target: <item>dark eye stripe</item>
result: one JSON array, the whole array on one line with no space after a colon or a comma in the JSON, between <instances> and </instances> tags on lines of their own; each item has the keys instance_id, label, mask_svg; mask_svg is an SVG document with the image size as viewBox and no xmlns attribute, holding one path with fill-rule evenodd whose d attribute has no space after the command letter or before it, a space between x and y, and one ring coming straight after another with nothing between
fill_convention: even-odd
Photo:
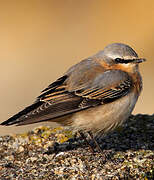
<instances>
[{"instance_id":1,"label":"dark eye stripe","mask_svg":"<svg viewBox=\"0 0 154 180\"><path fill-rule=\"evenodd\" d=\"M129 59L125 60L120 58L116 58L115 61L115 62L120 63L126 63L124 64L130 63L134 61L134 59Z\"/></svg>"}]
</instances>

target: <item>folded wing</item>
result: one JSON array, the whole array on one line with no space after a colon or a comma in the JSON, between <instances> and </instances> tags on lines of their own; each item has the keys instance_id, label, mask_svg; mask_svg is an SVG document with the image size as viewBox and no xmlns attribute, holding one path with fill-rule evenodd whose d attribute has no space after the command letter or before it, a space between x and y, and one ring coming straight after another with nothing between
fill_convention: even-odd
<instances>
[{"instance_id":1,"label":"folded wing","mask_svg":"<svg viewBox=\"0 0 154 180\"><path fill-rule=\"evenodd\" d=\"M82 63L82 69L81 66L75 68L73 67L63 76L53 83L48 86L37 99L36 102L2 123L1 125L14 125L12 124L21 125L35 123L43 121L56 121L60 117L79 111L81 111L87 108L91 108L98 105L108 103L114 101L120 97L125 96L131 89L132 80L128 74L122 71L118 70L111 70L105 71L100 64L95 64L91 61L87 60L89 62Z\"/></svg>"}]
</instances>

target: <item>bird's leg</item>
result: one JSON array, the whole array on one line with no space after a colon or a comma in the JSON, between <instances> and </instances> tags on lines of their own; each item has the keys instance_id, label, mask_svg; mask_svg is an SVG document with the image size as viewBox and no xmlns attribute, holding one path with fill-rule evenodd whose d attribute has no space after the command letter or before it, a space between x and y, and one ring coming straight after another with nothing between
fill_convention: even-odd
<instances>
[{"instance_id":1,"label":"bird's leg","mask_svg":"<svg viewBox=\"0 0 154 180\"><path fill-rule=\"evenodd\" d=\"M96 140L93 135L92 132L88 131L88 133L91 138L94 142L99 151L103 154L103 152L101 148Z\"/></svg>"},{"instance_id":2,"label":"bird's leg","mask_svg":"<svg viewBox=\"0 0 154 180\"><path fill-rule=\"evenodd\" d=\"M91 152L91 153L95 153L94 149L86 138L84 134L82 133L84 132L79 131L80 136L81 136L89 147Z\"/></svg>"}]
</instances>

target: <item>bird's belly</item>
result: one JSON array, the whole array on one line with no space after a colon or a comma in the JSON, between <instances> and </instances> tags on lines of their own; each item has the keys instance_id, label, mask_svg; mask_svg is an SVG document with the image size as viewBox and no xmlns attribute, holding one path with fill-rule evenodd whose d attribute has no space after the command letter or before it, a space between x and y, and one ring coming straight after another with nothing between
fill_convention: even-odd
<instances>
[{"instance_id":1,"label":"bird's belly","mask_svg":"<svg viewBox=\"0 0 154 180\"><path fill-rule=\"evenodd\" d=\"M132 111L135 105L138 98L134 93L130 93L129 96L125 96L113 102L103 105L102 105L84 110L76 113L71 117L72 125L75 129L80 130L84 130L96 132L103 131L104 133L114 128L119 125L128 118Z\"/></svg>"}]
</instances>

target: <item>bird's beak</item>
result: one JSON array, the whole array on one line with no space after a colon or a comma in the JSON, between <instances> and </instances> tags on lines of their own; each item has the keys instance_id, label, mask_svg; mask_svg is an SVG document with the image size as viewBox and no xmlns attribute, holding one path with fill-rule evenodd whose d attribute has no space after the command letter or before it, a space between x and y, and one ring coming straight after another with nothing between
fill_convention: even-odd
<instances>
[{"instance_id":1,"label":"bird's beak","mask_svg":"<svg viewBox=\"0 0 154 180\"><path fill-rule=\"evenodd\" d=\"M142 58L138 58L140 59L135 59L131 62L136 63L141 63L146 61L146 59Z\"/></svg>"}]
</instances>

